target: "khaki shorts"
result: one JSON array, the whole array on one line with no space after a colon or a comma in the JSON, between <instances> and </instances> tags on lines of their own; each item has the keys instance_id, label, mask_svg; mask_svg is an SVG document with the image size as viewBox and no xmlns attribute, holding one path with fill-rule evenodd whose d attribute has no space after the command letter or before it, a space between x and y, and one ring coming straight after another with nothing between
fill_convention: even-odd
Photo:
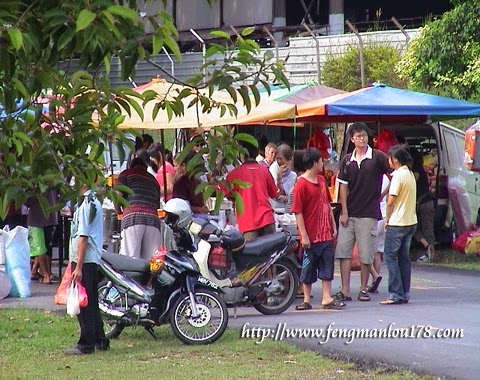
<instances>
[{"instance_id":1,"label":"khaki shorts","mask_svg":"<svg viewBox=\"0 0 480 380\"><path fill-rule=\"evenodd\" d=\"M376 231L377 225L377 220L373 218L349 218L347 227L345 228L340 222L338 233L338 237L335 255L336 259L351 259L353 249L355 242L357 243L359 255L359 259L362 264L372 264L374 260L374 242L375 236L372 234Z\"/></svg>"}]
</instances>

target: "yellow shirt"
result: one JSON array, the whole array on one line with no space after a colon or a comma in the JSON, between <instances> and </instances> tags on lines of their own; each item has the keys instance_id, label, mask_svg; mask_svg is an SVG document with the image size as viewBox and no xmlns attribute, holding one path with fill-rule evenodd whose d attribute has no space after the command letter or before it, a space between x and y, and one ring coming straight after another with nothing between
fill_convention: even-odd
<instances>
[{"instance_id":1,"label":"yellow shirt","mask_svg":"<svg viewBox=\"0 0 480 380\"><path fill-rule=\"evenodd\" d=\"M396 196L396 200L393 211L388 223L389 226L410 226L417 224L416 207L416 183L414 175L406 165L404 165L396 170L393 175L389 191L390 195Z\"/></svg>"}]
</instances>

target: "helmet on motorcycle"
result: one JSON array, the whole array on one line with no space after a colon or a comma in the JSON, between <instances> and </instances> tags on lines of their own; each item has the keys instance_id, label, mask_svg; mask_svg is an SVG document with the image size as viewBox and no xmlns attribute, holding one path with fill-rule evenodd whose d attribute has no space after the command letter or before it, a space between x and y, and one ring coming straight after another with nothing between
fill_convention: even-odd
<instances>
[{"instance_id":1,"label":"helmet on motorcycle","mask_svg":"<svg viewBox=\"0 0 480 380\"><path fill-rule=\"evenodd\" d=\"M192 220L192 214L190 206L188 202L182 199L178 198L173 198L166 202L164 210L167 214L165 220L166 224L169 225L180 228L183 228L188 226Z\"/></svg>"},{"instance_id":2,"label":"helmet on motorcycle","mask_svg":"<svg viewBox=\"0 0 480 380\"><path fill-rule=\"evenodd\" d=\"M227 249L231 250L233 252L237 252L243 249L243 248L245 244L245 240L243 235L239 230L235 229L231 229L223 233L222 238L222 246Z\"/></svg>"}]
</instances>

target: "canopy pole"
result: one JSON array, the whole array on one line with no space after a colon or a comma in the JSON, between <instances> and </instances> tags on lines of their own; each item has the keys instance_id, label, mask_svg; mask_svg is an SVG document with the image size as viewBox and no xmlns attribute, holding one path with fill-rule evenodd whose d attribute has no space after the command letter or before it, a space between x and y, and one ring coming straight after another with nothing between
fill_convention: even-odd
<instances>
[{"instance_id":1,"label":"canopy pole","mask_svg":"<svg viewBox=\"0 0 480 380\"><path fill-rule=\"evenodd\" d=\"M162 154L163 158L162 160L163 178L164 184L163 188L164 196L164 200L166 203L167 199L167 187L166 168L166 164L165 145L165 140L164 131L163 127L160 131L161 140L162 148Z\"/></svg>"}]
</instances>

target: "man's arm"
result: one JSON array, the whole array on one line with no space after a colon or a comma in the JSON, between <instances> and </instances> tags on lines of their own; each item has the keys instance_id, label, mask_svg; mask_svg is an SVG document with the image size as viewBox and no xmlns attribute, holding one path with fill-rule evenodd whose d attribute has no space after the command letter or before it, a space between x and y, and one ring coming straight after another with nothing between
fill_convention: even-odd
<instances>
[{"instance_id":1,"label":"man's arm","mask_svg":"<svg viewBox=\"0 0 480 380\"><path fill-rule=\"evenodd\" d=\"M82 274L83 264L85 257L88 241L88 237L86 236L80 236L78 240L78 256L76 265L75 269L72 273L72 279L77 281L81 281L82 279Z\"/></svg>"},{"instance_id":2,"label":"man's arm","mask_svg":"<svg viewBox=\"0 0 480 380\"><path fill-rule=\"evenodd\" d=\"M295 213L296 222L297 224L297 228L300 234L303 249L304 248L309 248L310 246L310 241L306 231L303 215L302 213Z\"/></svg>"},{"instance_id":3,"label":"man's arm","mask_svg":"<svg viewBox=\"0 0 480 380\"><path fill-rule=\"evenodd\" d=\"M348 187L345 183L340 183L339 195L341 204L342 210L340 217L340 221L343 226L347 228L349 216L348 214L347 201Z\"/></svg>"}]
</instances>

